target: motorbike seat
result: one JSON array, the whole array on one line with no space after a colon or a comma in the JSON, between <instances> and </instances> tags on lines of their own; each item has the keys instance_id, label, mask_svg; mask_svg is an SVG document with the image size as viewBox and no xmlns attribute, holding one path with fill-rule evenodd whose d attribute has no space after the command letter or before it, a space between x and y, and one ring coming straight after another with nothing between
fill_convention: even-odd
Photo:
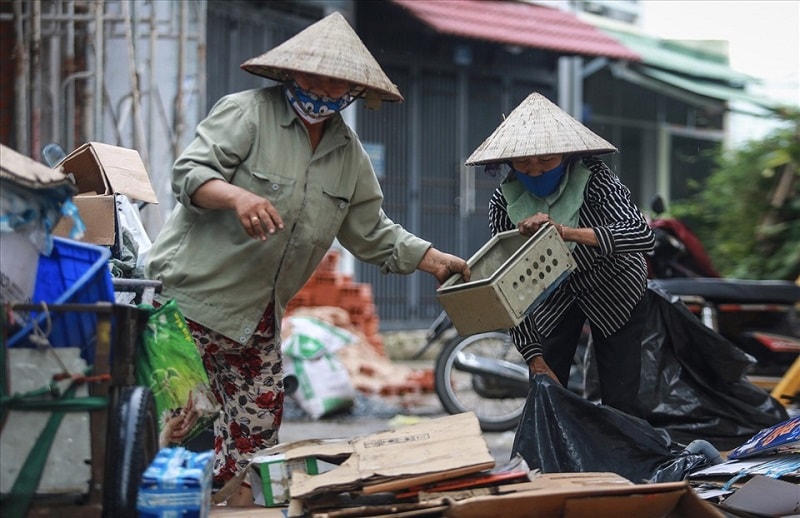
<instances>
[{"instance_id":1,"label":"motorbike seat","mask_svg":"<svg viewBox=\"0 0 800 518\"><path fill-rule=\"evenodd\" d=\"M753 280L708 278L676 278L672 279L654 279L649 281L651 287L662 290L677 296L699 296L713 303L765 304L784 304L791 305L800 303L800 286L790 281Z\"/></svg>"}]
</instances>

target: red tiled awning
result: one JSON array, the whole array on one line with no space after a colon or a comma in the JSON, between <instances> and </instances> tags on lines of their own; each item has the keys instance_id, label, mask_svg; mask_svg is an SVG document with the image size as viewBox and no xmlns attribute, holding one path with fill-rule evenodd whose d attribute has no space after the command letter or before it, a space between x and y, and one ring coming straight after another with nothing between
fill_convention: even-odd
<instances>
[{"instance_id":1,"label":"red tiled awning","mask_svg":"<svg viewBox=\"0 0 800 518\"><path fill-rule=\"evenodd\" d=\"M605 57L640 62L639 55L591 25L584 22L568 12L520 1L488 0L390 0L396 4L403 7L425 24L440 33L513 45L549 50L561 53Z\"/></svg>"}]
</instances>

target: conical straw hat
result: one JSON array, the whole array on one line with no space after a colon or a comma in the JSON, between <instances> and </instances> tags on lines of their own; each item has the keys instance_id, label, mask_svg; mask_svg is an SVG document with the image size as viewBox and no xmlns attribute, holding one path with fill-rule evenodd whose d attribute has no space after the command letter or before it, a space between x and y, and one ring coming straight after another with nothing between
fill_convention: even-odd
<instances>
[{"instance_id":1,"label":"conical straw hat","mask_svg":"<svg viewBox=\"0 0 800 518\"><path fill-rule=\"evenodd\" d=\"M302 72L321 75L354 83L367 89L359 96L366 96L368 101L393 101L402 102L403 98L396 86L392 83L364 44L342 15L338 12L334 12L305 29L286 41L263 54L248 60L242 64L241 68L251 73L281 82L292 72Z\"/></svg>"},{"instance_id":2,"label":"conical straw hat","mask_svg":"<svg viewBox=\"0 0 800 518\"><path fill-rule=\"evenodd\" d=\"M599 154L617 151L616 147L594 133L539 93L534 92L523 101L468 158L465 165L477 165L536 155L580 153L592 153Z\"/></svg>"}]
</instances>

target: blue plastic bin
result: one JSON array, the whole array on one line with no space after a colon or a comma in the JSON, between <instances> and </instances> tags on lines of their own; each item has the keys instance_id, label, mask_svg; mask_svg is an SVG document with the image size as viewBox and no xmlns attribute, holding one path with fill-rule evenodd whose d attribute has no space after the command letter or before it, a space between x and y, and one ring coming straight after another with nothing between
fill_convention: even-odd
<instances>
[{"instance_id":1,"label":"blue plastic bin","mask_svg":"<svg viewBox=\"0 0 800 518\"><path fill-rule=\"evenodd\" d=\"M93 304L99 302L114 303L114 289L108 263L111 255L109 249L100 246L57 237L54 237L53 252L48 256L40 255L32 303L63 304L70 303ZM55 347L75 347L80 348L82 356L90 365L94 364L97 316L94 312L50 312L51 330L48 336L50 343ZM33 331L33 319L37 322L40 329L46 331L48 326L46 316L42 311L30 313L32 320L8 340L8 347L35 347L29 339Z\"/></svg>"}]
</instances>

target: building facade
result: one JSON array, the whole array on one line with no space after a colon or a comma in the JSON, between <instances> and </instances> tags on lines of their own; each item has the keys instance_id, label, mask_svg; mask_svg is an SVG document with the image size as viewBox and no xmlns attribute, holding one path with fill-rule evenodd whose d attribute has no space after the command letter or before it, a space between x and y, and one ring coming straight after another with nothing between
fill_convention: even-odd
<instances>
[{"instance_id":1,"label":"building facade","mask_svg":"<svg viewBox=\"0 0 800 518\"><path fill-rule=\"evenodd\" d=\"M651 195L682 198L712 167L707 153L724 142L727 106L748 79L729 70L716 56L667 47L630 29L638 2L564 2L557 8L522 1L348 0L187 0L179 2L140 0L13 0L0 2L0 101L3 107L0 141L38 160L46 142L59 142L68 152L86 141L102 141L140 151L161 204L142 208L144 223L153 238L174 203L169 185L170 167L211 105L228 92L263 86L269 82L240 70L239 64L281 42L334 10L342 12L405 97L403 104L384 103L376 112L357 103L344 112L369 152L384 191L387 215L442 249L468 258L489 239L486 204L499 179L486 176L480 168L464 168L464 160L514 107L534 90L544 94L621 149L607 160L631 188L636 202L646 211ZM426 327L442 309L435 297L436 282L428 275L383 276L375 266L351 263L355 280L371 284L383 328ZM623 21L625 29L606 23L609 18Z\"/></svg>"}]
</instances>

